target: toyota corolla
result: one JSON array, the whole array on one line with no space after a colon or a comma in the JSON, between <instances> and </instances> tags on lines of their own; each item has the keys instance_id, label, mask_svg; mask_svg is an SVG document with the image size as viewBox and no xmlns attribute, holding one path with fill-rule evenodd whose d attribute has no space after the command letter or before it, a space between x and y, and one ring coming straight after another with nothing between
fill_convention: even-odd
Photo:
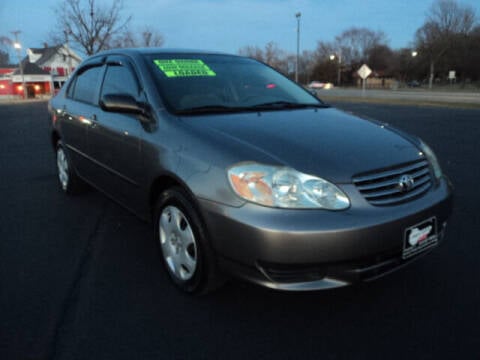
<instances>
[{"instance_id":1,"label":"toyota corolla","mask_svg":"<svg viewBox=\"0 0 480 360\"><path fill-rule=\"evenodd\" d=\"M131 49L106 51L85 60L49 104L52 117L51 143L55 149L59 183L66 194L78 193L86 183L101 191L142 218L152 222L160 259L174 284L187 293L205 293L232 275L275 289L290 290L314 290L336 287L376 278L399 268L435 248L442 241L452 206L451 186L432 150L418 138L379 122L363 119L331 107L268 66L250 58L218 53L151 49Z\"/></svg>"}]
</instances>

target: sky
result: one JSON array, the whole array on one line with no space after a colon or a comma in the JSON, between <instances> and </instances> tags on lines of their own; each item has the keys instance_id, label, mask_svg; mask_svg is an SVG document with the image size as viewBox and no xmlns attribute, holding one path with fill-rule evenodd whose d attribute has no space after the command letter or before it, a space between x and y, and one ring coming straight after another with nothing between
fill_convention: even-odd
<instances>
[{"instance_id":1,"label":"sky","mask_svg":"<svg viewBox=\"0 0 480 360\"><path fill-rule=\"evenodd\" d=\"M333 41L335 37L350 27L366 27L375 31L383 31L387 36L390 48L397 49L411 46L415 32L423 23L433 0L250 0L124 0L123 16L132 15L131 30L140 29L147 25L158 30L165 38L164 47L175 48L201 49L237 53L240 48L249 45L263 47L272 40L282 49L292 53L296 53L297 29L297 20L294 15L300 11L300 50L315 50L318 41ZM55 27L54 8L63 0L0 0L0 36L14 37L10 31L21 30L19 38L24 52L26 48L42 47ZM460 4L471 5L480 18L480 0L459 0ZM109 4L110 0L97 0L98 4Z\"/></svg>"}]
</instances>

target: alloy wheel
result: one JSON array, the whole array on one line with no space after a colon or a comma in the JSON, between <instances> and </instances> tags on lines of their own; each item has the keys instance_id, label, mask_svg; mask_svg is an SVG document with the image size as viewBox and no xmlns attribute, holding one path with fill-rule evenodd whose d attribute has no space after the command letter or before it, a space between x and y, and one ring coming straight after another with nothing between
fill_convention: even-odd
<instances>
[{"instance_id":1,"label":"alloy wheel","mask_svg":"<svg viewBox=\"0 0 480 360\"><path fill-rule=\"evenodd\" d=\"M67 189L69 181L69 167L65 152L64 152L63 148L59 147L57 150L57 167L59 180L63 190L65 191Z\"/></svg>"},{"instance_id":2,"label":"alloy wheel","mask_svg":"<svg viewBox=\"0 0 480 360\"><path fill-rule=\"evenodd\" d=\"M160 243L164 260L173 276L182 281L188 281L194 276L197 266L197 245L195 237L190 224L184 213L177 207L170 205L163 209L159 218L159 231Z\"/></svg>"}]
</instances>

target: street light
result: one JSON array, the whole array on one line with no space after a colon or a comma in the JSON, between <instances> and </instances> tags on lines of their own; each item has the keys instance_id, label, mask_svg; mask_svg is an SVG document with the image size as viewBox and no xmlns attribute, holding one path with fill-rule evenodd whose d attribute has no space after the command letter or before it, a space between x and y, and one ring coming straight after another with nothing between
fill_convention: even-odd
<instances>
[{"instance_id":1,"label":"street light","mask_svg":"<svg viewBox=\"0 0 480 360\"><path fill-rule=\"evenodd\" d=\"M296 57L295 76L295 80L298 84L298 72L299 58L300 38L300 23L301 13L299 12L298 11L295 15L295 16L297 20L297 48Z\"/></svg>"},{"instance_id":2,"label":"street light","mask_svg":"<svg viewBox=\"0 0 480 360\"><path fill-rule=\"evenodd\" d=\"M410 54L411 56L408 60L406 66L404 77L403 81L404 80L406 82L408 81L409 73L411 67L411 63L414 61L412 60L418 56L418 52L416 50L412 50ZM408 83L407 84L407 85L411 83L412 84L415 82L413 81Z\"/></svg>"},{"instance_id":3,"label":"street light","mask_svg":"<svg viewBox=\"0 0 480 360\"><path fill-rule=\"evenodd\" d=\"M18 40L18 34L21 32L17 30L18 31L13 31L12 34L14 34L15 38L15 42L13 43L13 47L16 49L19 66L21 76L22 80L22 85L24 97L25 100L27 97L27 91L25 83L25 79L24 75L23 66L21 59L21 51L22 47L19 41Z\"/></svg>"},{"instance_id":4,"label":"street light","mask_svg":"<svg viewBox=\"0 0 480 360\"><path fill-rule=\"evenodd\" d=\"M338 63L337 80L337 86L340 86L341 82L341 71L342 55L340 50L338 53L339 54L334 54L330 55L330 60L332 61L336 59L334 58L338 58Z\"/></svg>"}]
</instances>

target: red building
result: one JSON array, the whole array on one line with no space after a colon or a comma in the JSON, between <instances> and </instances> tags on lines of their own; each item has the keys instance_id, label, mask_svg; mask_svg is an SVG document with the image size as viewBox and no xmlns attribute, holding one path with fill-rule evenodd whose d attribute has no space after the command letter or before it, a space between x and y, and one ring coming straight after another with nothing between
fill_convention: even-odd
<instances>
[{"instance_id":1,"label":"red building","mask_svg":"<svg viewBox=\"0 0 480 360\"><path fill-rule=\"evenodd\" d=\"M0 95L11 95L23 97L24 93L23 84L25 84L27 97L30 98L40 97L43 95L50 95L52 92L52 75L35 64L25 61L23 63L23 77L19 68L9 69L5 69L6 75L2 78L0 78Z\"/></svg>"},{"instance_id":2,"label":"red building","mask_svg":"<svg viewBox=\"0 0 480 360\"><path fill-rule=\"evenodd\" d=\"M17 68L13 67L3 67L1 68L0 69L0 96L5 96L13 94L13 85L11 81L11 76L15 70Z\"/></svg>"},{"instance_id":3,"label":"red building","mask_svg":"<svg viewBox=\"0 0 480 360\"><path fill-rule=\"evenodd\" d=\"M23 84L25 84L27 97L32 98L49 96L55 93L61 87L68 77L81 61L81 58L65 45L59 45L54 47L35 48L27 49L27 57L22 61L23 73L23 77L19 68L13 66L0 68L0 96L19 97L23 97L24 93Z\"/></svg>"}]
</instances>

